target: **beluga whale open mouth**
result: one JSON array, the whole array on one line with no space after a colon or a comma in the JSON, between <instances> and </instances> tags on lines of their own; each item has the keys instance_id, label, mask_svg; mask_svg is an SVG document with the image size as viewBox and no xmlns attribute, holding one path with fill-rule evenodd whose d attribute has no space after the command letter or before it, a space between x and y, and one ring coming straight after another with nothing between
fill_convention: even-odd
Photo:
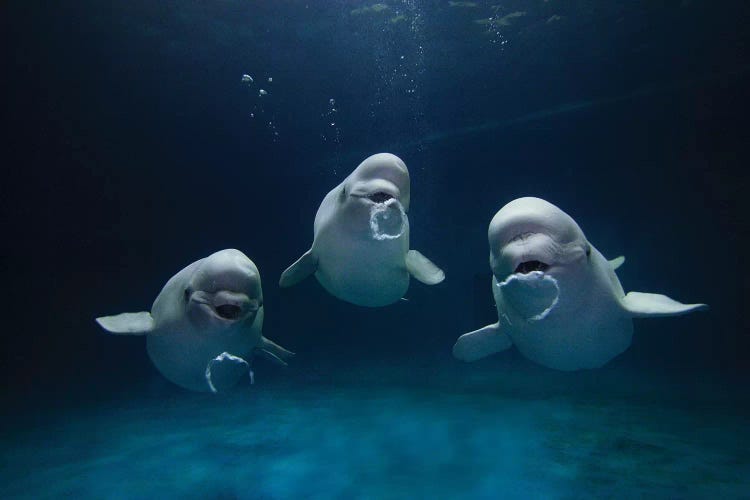
<instances>
[{"instance_id":1,"label":"beluga whale open mouth","mask_svg":"<svg viewBox=\"0 0 750 500\"><path fill-rule=\"evenodd\" d=\"M383 203L391 199L395 198L390 194L383 192L378 191L367 196L367 198L376 203Z\"/></svg>"},{"instance_id":2,"label":"beluga whale open mouth","mask_svg":"<svg viewBox=\"0 0 750 500\"><path fill-rule=\"evenodd\" d=\"M537 271L544 273L550 268L549 264L536 260L531 260L522 262L515 268L514 273L523 274L528 274L532 272Z\"/></svg>"},{"instance_id":3,"label":"beluga whale open mouth","mask_svg":"<svg viewBox=\"0 0 750 500\"><path fill-rule=\"evenodd\" d=\"M225 319L232 320L236 320L241 316L242 312L242 308L237 305L231 304L223 304L215 306L216 313L221 317Z\"/></svg>"},{"instance_id":4,"label":"beluga whale open mouth","mask_svg":"<svg viewBox=\"0 0 750 500\"><path fill-rule=\"evenodd\" d=\"M237 322L247 318L254 317L262 305L262 301L255 299L251 299L244 293L225 290L216 292L196 291L188 289L185 292L185 299L188 303L192 303L209 315L223 322Z\"/></svg>"}]
</instances>

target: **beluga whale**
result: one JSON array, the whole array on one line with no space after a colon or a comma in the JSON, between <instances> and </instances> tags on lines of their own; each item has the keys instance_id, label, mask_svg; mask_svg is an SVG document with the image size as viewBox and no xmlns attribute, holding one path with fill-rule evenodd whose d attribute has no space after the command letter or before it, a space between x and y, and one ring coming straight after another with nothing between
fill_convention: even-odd
<instances>
[{"instance_id":1,"label":"beluga whale","mask_svg":"<svg viewBox=\"0 0 750 500\"><path fill-rule=\"evenodd\" d=\"M145 335L148 354L153 363L166 379L189 390L218 392L228 389L249 373L252 382L253 373L250 367L252 356L258 354L284 366L293 353L262 336L262 326L264 317L263 298L259 271L253 262L239 250L225 249L194 262L169 279L155 300L150 312L125 313L96 318L96 322L109 333L125 335Z\"/></svg>"},{"instance_id":2,"label":"beluga whale","mask_svg":"<svg viewBox=\"0 0 750 500\"><path fill-rule=\"evenodd\" d=\"M526 358L549 368L569 371L601 367L629 347L633 333L632 318L680 315L707 308L706 304L683 304L664 295L638 292L625 293L615 271L624 261L624 256L608 261L586 238L580 227L570 216L554 205L540 198L524 197L510 202L499 210L491 221L488 232L493 293L498 315L498 322L461 336L453 347L453 355L460 360L473 361L515 346Z\"/></svg>"},{"instance_id":3,"label":"beluga whale","mask_svg":"<svg viewBox=\"0 0 750 500\"><path fill-rule=\"evenodd\" d=\"M409 222L407 214L410 202L410 177L405 163L394 154L380 153L368 157L345 179L325 196L315 216L313 246L282 273L280 287L291 287L312 274L330 294L340 299L360 306L375 307L388 305L402 299L408 288L411 276L428 285L438 284L444 280L444 272L419 252L409 248Z\"/></svg>"}]
</instances>

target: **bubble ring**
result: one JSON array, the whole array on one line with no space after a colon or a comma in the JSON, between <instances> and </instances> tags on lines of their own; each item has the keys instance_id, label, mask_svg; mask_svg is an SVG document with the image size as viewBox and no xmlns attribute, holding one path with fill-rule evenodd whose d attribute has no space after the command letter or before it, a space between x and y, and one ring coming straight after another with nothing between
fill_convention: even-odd
<instances>
[{"instance_id":1,"label":"bubble ring","mask_svg":"<svg viewBox=\"0 0 750 500\"><path fill-rule=\"evenodd\" d=\"M402 236L406 230L407 224L407 217L404 209L401 203L394 198L392 198L382 203L377 203L371 207L370 216L370 225L372 236L375 240L381 241L386 240L393 240ZM380 215L385 214L383 218L386 219L391 216L387 213L393 205L399 210L401 218L401 227L397 234L389 234L381 231L378 219Z\"/></svg>"},{"instance_id":2,"label":"bubble ring","mask_svg":"<svg viewBox=\"0 0 750 500\"><path fill-rule=\"evenodd\" d=\"M496 284L500 289L514 281L521 281L538 286L545 282L551 282L557 292L554 299L548 307L538 314L528 319L529 322L539 321L547 317L552 310L556 307L559 301L560 289L558 282L555 278L540 271L533 271L526 274L516 273L512 274L502 282Z\"/></svg>"}]
</instances>

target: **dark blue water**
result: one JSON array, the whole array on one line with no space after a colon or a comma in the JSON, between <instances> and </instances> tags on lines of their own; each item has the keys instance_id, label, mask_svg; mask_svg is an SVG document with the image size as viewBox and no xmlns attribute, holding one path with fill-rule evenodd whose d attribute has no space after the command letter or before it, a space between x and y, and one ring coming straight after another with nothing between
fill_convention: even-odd
<instances>
[{"instance_id":1,"label":"dark blue water","mask_svg":"<svg viewBox=\"0 0 750 500\"><path fill-rule=\"evenodd\" d=\"M3 72L2 289L4 392L0 494L5 498L404 498L747 498L750 490L748 284L744 269L748 245L749 13L744 3L675 2L384 2L243 2L235 1L3 3ZM497 320L489 286L487 223L501 206L519 196L543 197L572 215L603 255L628 257L618 273L625 289L665 293L681 301L709 303L710 311L681 317L636 320L632 347L599 370L565 373L538 367L513 349L477 363L463 365L450 356L457 336ZM240 248L258 265L263 279L267 336L298 353L286 370L258 360L255 380L219 397L188 393L166 382L149 362L142 339L106 336L92 320L98 315L147 309L167 279L189 263L222 248ZM397 153L411 171L411 243L446 271L446 282L432 288L413 281L404 302L370 310L337 301L312 278L289 290L277 288L278 277L312 242L312 218L323 196L371 153Z\"/></svg>"}]
</instances>

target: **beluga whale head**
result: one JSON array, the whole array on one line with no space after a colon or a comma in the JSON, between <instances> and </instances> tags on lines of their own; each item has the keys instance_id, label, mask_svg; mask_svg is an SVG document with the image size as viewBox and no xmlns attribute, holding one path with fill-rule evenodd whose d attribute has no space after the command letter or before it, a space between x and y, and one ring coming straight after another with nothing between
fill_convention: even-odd
<instances>
[{"instance_id":1,"label":"beluga whale head","mask_svg":"<svg viewBox=\"0 0 750 500\"><path fill-rule=\"evenodd\" d=\"M410 201L410 180L407 167L399 157L389 153L380 153L371 156L362 162L342 184L340 199L343 211L351 213L353 223L360 225L361 220L366 220L367 224L361 225L373 239L380 241L397 239L405 234L408 223L407 213Z\"/></svg>"},{"instance_id":2,"label":"beluga whale head","mask_svg":"<svg viewBox=\"0 0 750 500\"><path fill-rule=\"evenodd\" d=\"M259 272L251 260L238 250L228 249L213 254L206 258L187 283L182 295L188 317L193 325L201 329L206 333L224 333L242 326L249 326L255 321L263 305L263 298Z\"/></svg>"},{"instance_id":3,"label":"beluga whale head","mask_svg":"<svg viewBox=\"0 0 750 500\"><path fill-rule=\"evenodd\" d=\"M561 282L565 282L578 274L586 272L587 259L591 252L591 247L577 223L559 208L542 199L525 196L508 203L492 219L488 233L490 248L490 265L498 288L503 290L502 296L507 306L528 322L542 320L558 306L561 292Z\"/></svg>"},{"instance_id":4,"label":"beluga whale head","mask_svg":"<svg viewBox=\"0 0 750 500\"><path fill-rule=\"evenodd\" d=\"M367 158L354 170L344 183L342 195L353 200L361 200L365 205L370 204L384 203L393 198L403 204L404 210L408 211L410 200L410 179L406 164L398 157L390 153L378 153Z\"/></svg>"}]
</instances>

